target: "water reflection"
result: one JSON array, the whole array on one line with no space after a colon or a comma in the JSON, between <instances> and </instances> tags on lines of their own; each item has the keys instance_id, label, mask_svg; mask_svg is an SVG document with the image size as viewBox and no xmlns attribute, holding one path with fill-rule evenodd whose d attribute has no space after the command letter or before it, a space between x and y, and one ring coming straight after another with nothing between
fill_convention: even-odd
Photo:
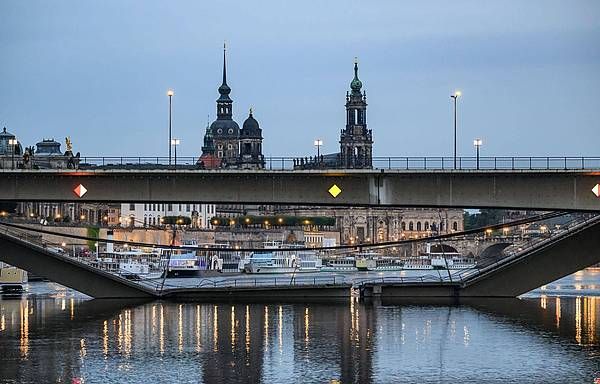
<instances>
[{"instance_id":1,"label":"water reflection","mask_svg":"<svg viewBox=\"0 0 600 384\"><path fill-rule=\"evenodd\" d=\"M23 383L40 381L36 374L44 371L48 382L70 382L72 377L84 377L87 383L113 381L184 382L297 382L309 377L315 382L385 382L394 377L408 381L437 382L447 377L466 382L477 382L481 377L476 373L484 368L488 379L538 383L541 376L560 382L588 381L598 367L598 333L600 326L595 318L600 305L596 297L544 297L508 300L466 301L460 305L414 305L410 303L389 301L365 303L351 297L346 304L239 304L151 303L136 306L104 301L82 301L76 298L26 298L0 301L0 378ZM515 369L523 361L527 361L527 373Z\"/></svg>"}]
</instances>

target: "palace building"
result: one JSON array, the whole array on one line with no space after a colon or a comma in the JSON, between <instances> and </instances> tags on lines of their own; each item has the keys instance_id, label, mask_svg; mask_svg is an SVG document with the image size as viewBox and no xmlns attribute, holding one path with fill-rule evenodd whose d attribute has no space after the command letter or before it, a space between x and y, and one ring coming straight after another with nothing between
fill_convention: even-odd
<instances>
[{"instance_id":1,"label":"palace building","mask_svg":"<svg viewBox=\"0 0 600 384\"><path fill-rule=\"evenodd\" d=\"M227 83L226 58L226 51L224 46L223 57L223 66L222 83L218 90L220 97L216 100L217 106L217 119L207 128L204 138L204 144L202 148L202 154L196 163L205 168L226 168L249 169L264 169L264 157L262 153L262 133L258 121L254 118L252 109L250 109L249 115L240 129L238 124L233 118L233 101L230 96L231 89Z\"/></svg>"}]
</instances>

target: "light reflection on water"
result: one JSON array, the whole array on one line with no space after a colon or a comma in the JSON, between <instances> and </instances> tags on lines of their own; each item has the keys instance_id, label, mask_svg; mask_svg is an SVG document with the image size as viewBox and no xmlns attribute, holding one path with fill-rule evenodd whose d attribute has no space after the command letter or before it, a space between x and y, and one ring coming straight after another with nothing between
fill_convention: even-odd
<instances>
[{"instance_id":1,"label":"light reflection on water","mask_svg":"<svg viewBox=\"0 0 600 384\"><path fill-rule=\"evenodd\" d=\"M68 293L52 297L34 295L0 300L0 382L38 383L41 374L47 382L71 382L71 377L83 377L86 383L122 382L243 383L270 382L418 382L476 382L487 381L510 382L592 382L594 373L600 369L597 313L600 309L600 300L592 296L555 296L549 284L541 295L509 300L472 300L456 305L442 302L435 304L419 305L398 301L362 302L350 297L346 303L312 304L209 304L156 302L138 305L107 301L88 301Z\"/></svg>"}]
</instances>

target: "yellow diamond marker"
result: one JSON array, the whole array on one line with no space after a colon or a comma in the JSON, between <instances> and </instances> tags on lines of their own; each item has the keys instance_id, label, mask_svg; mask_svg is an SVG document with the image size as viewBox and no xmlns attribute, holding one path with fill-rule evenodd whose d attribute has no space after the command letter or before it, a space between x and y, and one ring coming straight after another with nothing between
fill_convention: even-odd
<instances>
[{"instance_id":1,"label":"yellow diamond marker","mask_svg":"<svg viewBox=\"0 0 600 384\"><path fill-rule=\"evenodd\" d=\"M343 191L335 184L334 184L329 188L328 192L335 198Z\"/></svg>"}]
</instances>

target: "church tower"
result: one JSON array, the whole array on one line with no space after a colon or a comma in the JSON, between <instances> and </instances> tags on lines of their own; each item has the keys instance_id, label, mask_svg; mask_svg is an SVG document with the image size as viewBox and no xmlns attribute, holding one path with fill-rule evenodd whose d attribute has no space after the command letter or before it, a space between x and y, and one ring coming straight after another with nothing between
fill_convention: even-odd
<instances>
[{"instance_id":1,"label":"church tower","mask_svg":"<svg viewBox=\"0 0 600 384\"><path fill-rule=\"evenodd\" d=\"M252 108L250 109L248 118L244 121L243 126L240 132L240 158L239 163L242 169L260 169L264 168L264 159L262 153L262 130L260 129L258 121L253 116Z\"/></svg>"},{"instance_id":2,"label":"church tower","mask_svg":"<svg viewBox=\"0 0 600 384\"><path fill-rule=\"evenodd\" d=\"M211 124L210 128L214 145L214 154L221 162L222 166L236 166L239 154L239 136L240 130L238 125L232 118L232 105L233 101L229 96L231 89L227 84L226 73L226 48L224 44L223 57L223 77L222 84L218 89L220 96L217 100L217 119Z\"/></svg>"},{"instance_id":3,"label":"church tower","mask_svg":"<svg viewBox=\"0 0 600 384\"><path fill-rule=\"evenodd\" d=\"M346 128L341 130L340 145L340 157L341 167L346 168L372 168L372 131L367 129L366 114L366 92L361 93L362 83L358 77L358 63L355 58L354 69L354 77L350 84L351 90L346 96Z\"/></svg>"}]
</instances>

